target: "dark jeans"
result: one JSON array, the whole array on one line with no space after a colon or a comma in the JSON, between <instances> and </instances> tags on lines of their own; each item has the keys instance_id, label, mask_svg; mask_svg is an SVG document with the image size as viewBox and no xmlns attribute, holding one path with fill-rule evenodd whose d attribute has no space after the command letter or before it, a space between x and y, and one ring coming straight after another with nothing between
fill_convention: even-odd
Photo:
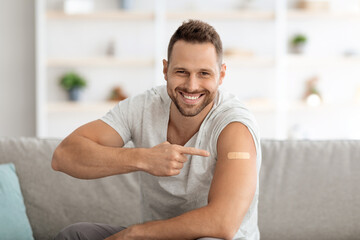
<instances>
[{"instance_id":1,"label":"dark jeans","mask_svg":"<svg viewBox=\"0 0 360 240\"><path fill-rule=\"evenodd\" d=\"M53 240L102 240L112 235L125 229L125 227L117 227L105 224L83 222L79 223L73 224L61 230L59 234ZM206 237L204 238L200 238L197 240L215 240L219 238L210 238Z\"/></svg>"}]
</instances>

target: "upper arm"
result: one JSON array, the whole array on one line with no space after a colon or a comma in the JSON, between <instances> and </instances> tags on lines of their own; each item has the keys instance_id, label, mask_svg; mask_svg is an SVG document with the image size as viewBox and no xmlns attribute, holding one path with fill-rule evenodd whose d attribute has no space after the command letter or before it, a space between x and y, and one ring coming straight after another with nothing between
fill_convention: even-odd
<instances>
[{"instance_id":1,"label":"upper arm","mask_svg":"<svg viewBox=\"0 0 360 240\"><path fill-rule=\"evenodd\" d=\"M122 138L117 131L103 121L101 120L96 120L91 122L90 122L78 128L71 134L68 136L70 137L74 135L81 136L89 139L101 145L113 147L121 147L125 144Z\"/></svg>"},{"instance_id":2,"label":"upper arm","mask_svg":"<svg viewBox=\"0 0 360 240\"><path fill-rule=\"evenodd\" d=\"M226 216L227 224L232 224L237 229L240 225L253 199L256 190L257 180L256 157L256 149L254 141L248 128L240 122L233 122L226 126L219 136L217 144L217 149L218 157L214 174L209 194L209 206L213 206L216 210ZM228 152L247 152L251 155L249 159L228 159Z\"/></svg>"}]
</instances>

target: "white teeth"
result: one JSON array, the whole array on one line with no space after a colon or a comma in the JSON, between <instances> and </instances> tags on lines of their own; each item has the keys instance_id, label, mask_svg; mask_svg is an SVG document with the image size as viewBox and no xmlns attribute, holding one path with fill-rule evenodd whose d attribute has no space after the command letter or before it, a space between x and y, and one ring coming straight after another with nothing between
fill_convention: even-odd
<instances>
[{"instance_id":1,"label":"white teeth","mask_svg":"<svg viewBox=\"0 0 360 240\"><path fill-rule=\"evenodd\" d=\"M190 96L188 96L184 94L183 96L187 99L194 100L199 98L200 96L195 97L194 95L194 97Z\"/></svg>"}]
</instances>

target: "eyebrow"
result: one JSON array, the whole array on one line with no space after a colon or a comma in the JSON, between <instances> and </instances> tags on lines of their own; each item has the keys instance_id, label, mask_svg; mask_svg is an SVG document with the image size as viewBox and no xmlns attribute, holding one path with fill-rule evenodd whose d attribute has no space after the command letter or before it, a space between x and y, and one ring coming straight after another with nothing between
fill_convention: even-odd
<instances>
[{"instance_id":1,"label":"eyebrow","mask_svg":"<svg viewBox=\"0 0 360 240\"><path fill-rule=\"evenodd\" d=\"M176 70L187 70L185 68L181 67L176 67L172 69Z\"/></svg>"},{"instance_id":2,"label":"eyebrow","mask_svg":"<svg viewBox=\"0 0 360 240\"><path fill-rule=\"evenodd\" d=\"M198 70L201 72L208 72L215 73L212 69L206 68L202 68ZM176 70L184 70L188 71L186 68L182 67L175 67L173 68L176 72Z\"/></svg>"},{"instance_id":3,"label":"eyebrow","mask_svg":"<svg viewBox=\"0 0 360 240\"><path fill-rule=\"evenodd\" d=\"M208 72L214 73L215 72L211 69L202 68L201 70L200 68L200 72L205 72L203 71Z\"/></svg>"}]
</instances>

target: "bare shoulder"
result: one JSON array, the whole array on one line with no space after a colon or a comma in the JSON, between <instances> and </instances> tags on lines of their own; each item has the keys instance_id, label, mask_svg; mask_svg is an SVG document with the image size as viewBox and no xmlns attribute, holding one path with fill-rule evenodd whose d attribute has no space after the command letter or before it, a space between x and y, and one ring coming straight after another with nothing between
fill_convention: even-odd
<instances>
[{"instance_id":1,"label":"bare shoulder","mask_svg":"<svg viewBox=\"0 0 360 240\"><path fill-rule=\"evenodd\" d=\"M232 122L225 127L221 133L218 139L217 144L218 155L220 154L224 154L230 151L245 151L253 154L257 152L256 151L255 144L252 135L249 130L247 126L239 122ZM220 157L222 156L217 156Z\"/></svg>"}]
</instances>

